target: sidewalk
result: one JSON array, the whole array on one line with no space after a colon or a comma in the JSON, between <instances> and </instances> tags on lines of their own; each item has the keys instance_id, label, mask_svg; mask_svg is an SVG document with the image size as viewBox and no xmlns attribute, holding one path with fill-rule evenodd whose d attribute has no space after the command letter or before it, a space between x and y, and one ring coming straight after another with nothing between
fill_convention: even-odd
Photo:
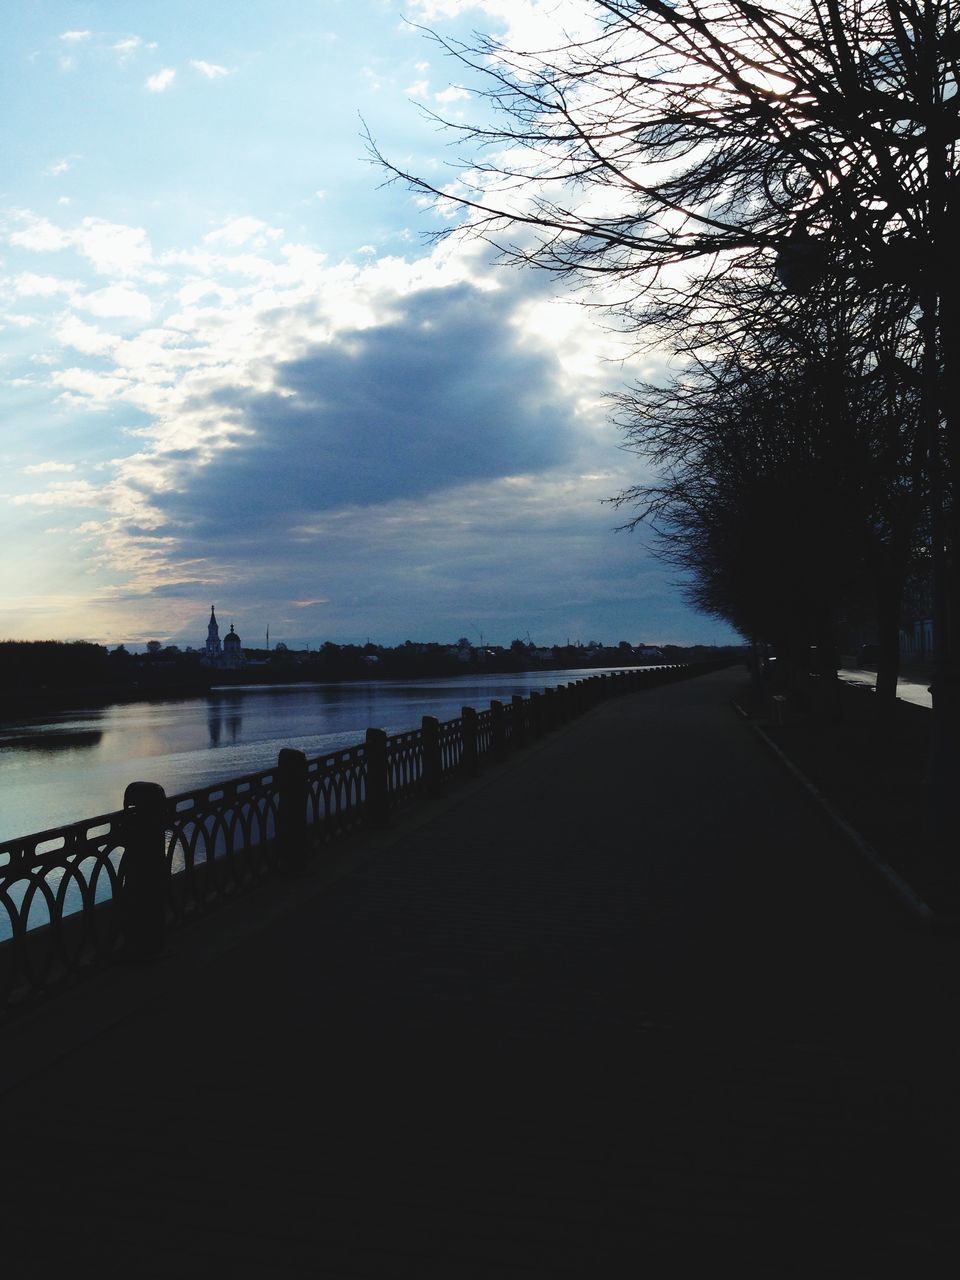
<instances>
[{"instance_id":1,"label":"sidewalk","mask_svg":"<svg viewBox=\"0 0 960 1280\"><path fill-rule=\"evenodd\" d=\"M735 670L610 701L421 817L412 815L347 875L291 906L288 891L264 903L265 927L239 945L210 953L185 982L176 956L143 978L150 997L138 1006L127 979L99 987L95 1000L123 999L127 1017L4 1094L1 1160L7 1269L11 1277L49 1276L60 1259L82 1275L400 1277L433 1280L559 1276L696 1276L704 1270L753 1276L939 1276L958 1250L957 940L918 932L845 842L728 705L744 674ZM62 1002L16 1039L45 1038L66 1016ZM231 937L227 911L208 927Z\"/></svg>"},{"instance_id":2,"label":"sidewalk","mask_svg":"<svg viewBox=\"0 0 960 1280\"><path fill-rule=\"evenodd\" d=\"M928 675L921 679L900 675L897 682L897 697L905 701L927 708L932 708L932 696L930 689L932 677ZM875 688L877 676L876 671L856 668L841 668L838 672L838 677L846 683L856 685L863 685L871 688Z\"/></svg>"}]
</instances>

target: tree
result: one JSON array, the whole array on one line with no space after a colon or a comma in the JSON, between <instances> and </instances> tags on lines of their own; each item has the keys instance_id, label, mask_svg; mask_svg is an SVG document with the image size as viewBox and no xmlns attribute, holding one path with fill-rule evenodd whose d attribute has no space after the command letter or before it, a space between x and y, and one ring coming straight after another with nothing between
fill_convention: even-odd
<instances>
[{"instance_id":1,"label":"tree","mask_svg":"<svg viewBox=\"0 0 960 1280\"><path fill-rule=\"evenodd\" d=\"M958 41L946 0L804 0L780 7L743 1L586 0L599 22L595 37L547 51L513 51L486 37L471 47L443 42L444 48L489 86L486 95L504 123L484 126L443 122L483 150L449 190L393 166L373 147L376 159L419 191L460 205L471 214L465 229L492 240L508 258L568 274L639 281L666 266L760 249L777 251L781 276L810 279L831 269L909 284L942 244L956 142ZM504 239L523 230L525 241Z\"/></svg>"},{"instance_id":2,"label":"tree","mask_svg":"<svg viewBox=\"0 0 960 1280\"><path fill-rule=\"evenodd\" d=\"M618 398L626 444L659 464L663 480L630 488L617 501L640 507L632 525L647 517L660 523L662 553L692 573L691 599L709 612L719 614L756 640L776 641L782 655L792 650L806 671L808 646L816 643L823 676L834 679L838 617L852 608L873 612L883 643L878 692L884 702L895 699L901 598L905 577L915 553L924 496L920 460L917 396L911 382L910 347L902 341L887 349L892 327L885 298L844 289L840 297L825 283L817 284L800 309L783 307L772 294L730 274L706 296L724 292L724 309L739 322L690 331L680 314L669 337L681 372L667 385L638 387Z\"/></svg>"},{"instance_id":3,"label":"tree","mask_svg":"<svg viewBox=\"0 0 960 1280\"><path fill-rule=\"evenodd\" d=\"M498 113L490 125L450 124L473 149L472 166L449 190L376 157L417 191L459 204L468 216L452 230L485 239L506 259L618 289L613 305L639 329L678 299L695 324L705 282L742 267L772 276L800 297L821 279L895 291L918 344L921 448L935 604L934 780L946 795L959 759L957 666L950 635L950 616L960 617L960 511L952 499L952 479L960 463L959 282L951 264L960 179L954 177L960 133L959 40L948 0L798 0L793 5L735 0L591 0L598 24L595 35L548 50L510 50L491 38L444 48L487 84L487 98Z\"/></svg>"}]
</instances>

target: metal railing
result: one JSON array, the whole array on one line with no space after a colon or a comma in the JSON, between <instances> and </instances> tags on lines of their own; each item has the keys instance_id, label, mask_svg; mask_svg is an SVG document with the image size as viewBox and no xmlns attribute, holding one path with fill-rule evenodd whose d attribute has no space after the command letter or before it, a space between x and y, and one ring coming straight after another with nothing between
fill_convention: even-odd
<instances>
[{"instance_id":1,"label":"metal railing","mask_svg":"<svg viewBox=\"0 0 960 1280\"><path fill-rule=\"evenodd\" d=\"M158 785L139 781L126 788L123 810L0 843L0 1009L22 1006L121 956L146 957L158 951L169 928L206 912L284 870L299 870L319 849L363 826L384 827L395 810L435 794L454 777L471 775L486 761L504 756L607 698L699 674L723 664L706 663L677 667L656 667L592 677L479 710L464 706L460 717L442 723L426 715L420 728L392 735L370 728L362 744L311 758L298 751L282 749L277 767L167 798Z\"/></svg>"}]
</instances>

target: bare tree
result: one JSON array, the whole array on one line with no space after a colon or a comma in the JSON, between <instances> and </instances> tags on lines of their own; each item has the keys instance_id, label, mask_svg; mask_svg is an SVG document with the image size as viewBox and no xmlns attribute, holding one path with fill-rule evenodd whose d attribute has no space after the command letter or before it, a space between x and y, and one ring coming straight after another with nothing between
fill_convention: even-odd
<instances>
[{"instance_id":1,"label":"bare tree","mask_svg":"<svg viewBox=\"0 0 960 1280\"><path fill-rule=\"evenodd\" d=\"M703 282L740 267L775 273L783 290L801 297L820 279L894 291L900 297L898 336L907 316L918 348L923 460L935 602L935 780L946 795L960 757L958 666L950 644L950 616L960 619L960 533L951 484L960 460L960 409L956 347L960 334L960 301L952 241L960 191L955 173L960 116L957 88L960 46L952 0L584 0L598 21L594 35L541 50L509 49L491 38L443 46L482 84L495 113L491 124L451 124L471 154L447 189L374 156L417 191L459 204L467 216L450 232L483 237L507 260L617 287L616 306L640 328L680 297L685 307L702 297Z\"/></svg>"},{"instance_id":2,"label":"bare tree","mask_svg":"<svg viewBox=\"0 0 960 1280\"><path fill-rule=\"evenodd\" d=\"M784 272L809 276L832 265L910 283L942 226L955 148L957 53L952 7L941 0L803 0L793 4L642 0L586 0L600 21L595 37L552 50L516 51L483 37L473 48L441 42L483 82L502 123L484 127L447 122L473 149L469 169L445 190L376 157L421 192L441 196L471 210L468 232L488 236L510 258L569 274L638 279L665 265L758 248L780 251ZM831 254L843 252L844 262L831 264ZM526 227L524 239L507 238Z\"/></svg>"},{"instance_id":3,"label":"bare tree","mask_svg":"<svg viewBox=\"0 0 960 1280\"><path fill-rule=\"evenodd\" d=\"M902 352L893 367L875 341L888 336L888 319L871 301L839 304L821 289L803 315L785 316L750 289L741 303L741 327L712 334L706 351L699 329L685 337L682 325L674 333L675 350L684 358L681 371L667 384L637 387L619 397L620 421L628 445L659 465L661 480L628 488L616 501L639 510L631 525L647 518L658 526L663 554L692 573L691 599L702 608L725 617L751 638L775 642L782 656L806 670L809 645L817 645L820 673L829 683L835 675L837 618L852 606L869 607L877 620L885 654L878 690L885 701L895 696L901 594L914 551L925 495L918 460L918 408L916 395L901 372ZM729 308L734 309L732 277L723 282Z\"/></svg>"}]
</instances>

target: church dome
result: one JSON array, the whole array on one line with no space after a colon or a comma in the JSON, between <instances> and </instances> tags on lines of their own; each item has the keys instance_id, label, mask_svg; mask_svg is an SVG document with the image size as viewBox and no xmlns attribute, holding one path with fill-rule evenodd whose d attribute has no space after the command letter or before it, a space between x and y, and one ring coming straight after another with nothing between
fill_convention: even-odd
<instances>
[{"instance_id":1,"label":"church dome","mask_svg":"<svg viewBox=\"0 0 960 1280\"><path fill-rule=\"evenodd\" d=\"M223 646L235 646L239 647L241 644L241 640L238 634L235 632L233 624L231 624L229 633L223 638Z\"/></svg>"}]
</instances>

